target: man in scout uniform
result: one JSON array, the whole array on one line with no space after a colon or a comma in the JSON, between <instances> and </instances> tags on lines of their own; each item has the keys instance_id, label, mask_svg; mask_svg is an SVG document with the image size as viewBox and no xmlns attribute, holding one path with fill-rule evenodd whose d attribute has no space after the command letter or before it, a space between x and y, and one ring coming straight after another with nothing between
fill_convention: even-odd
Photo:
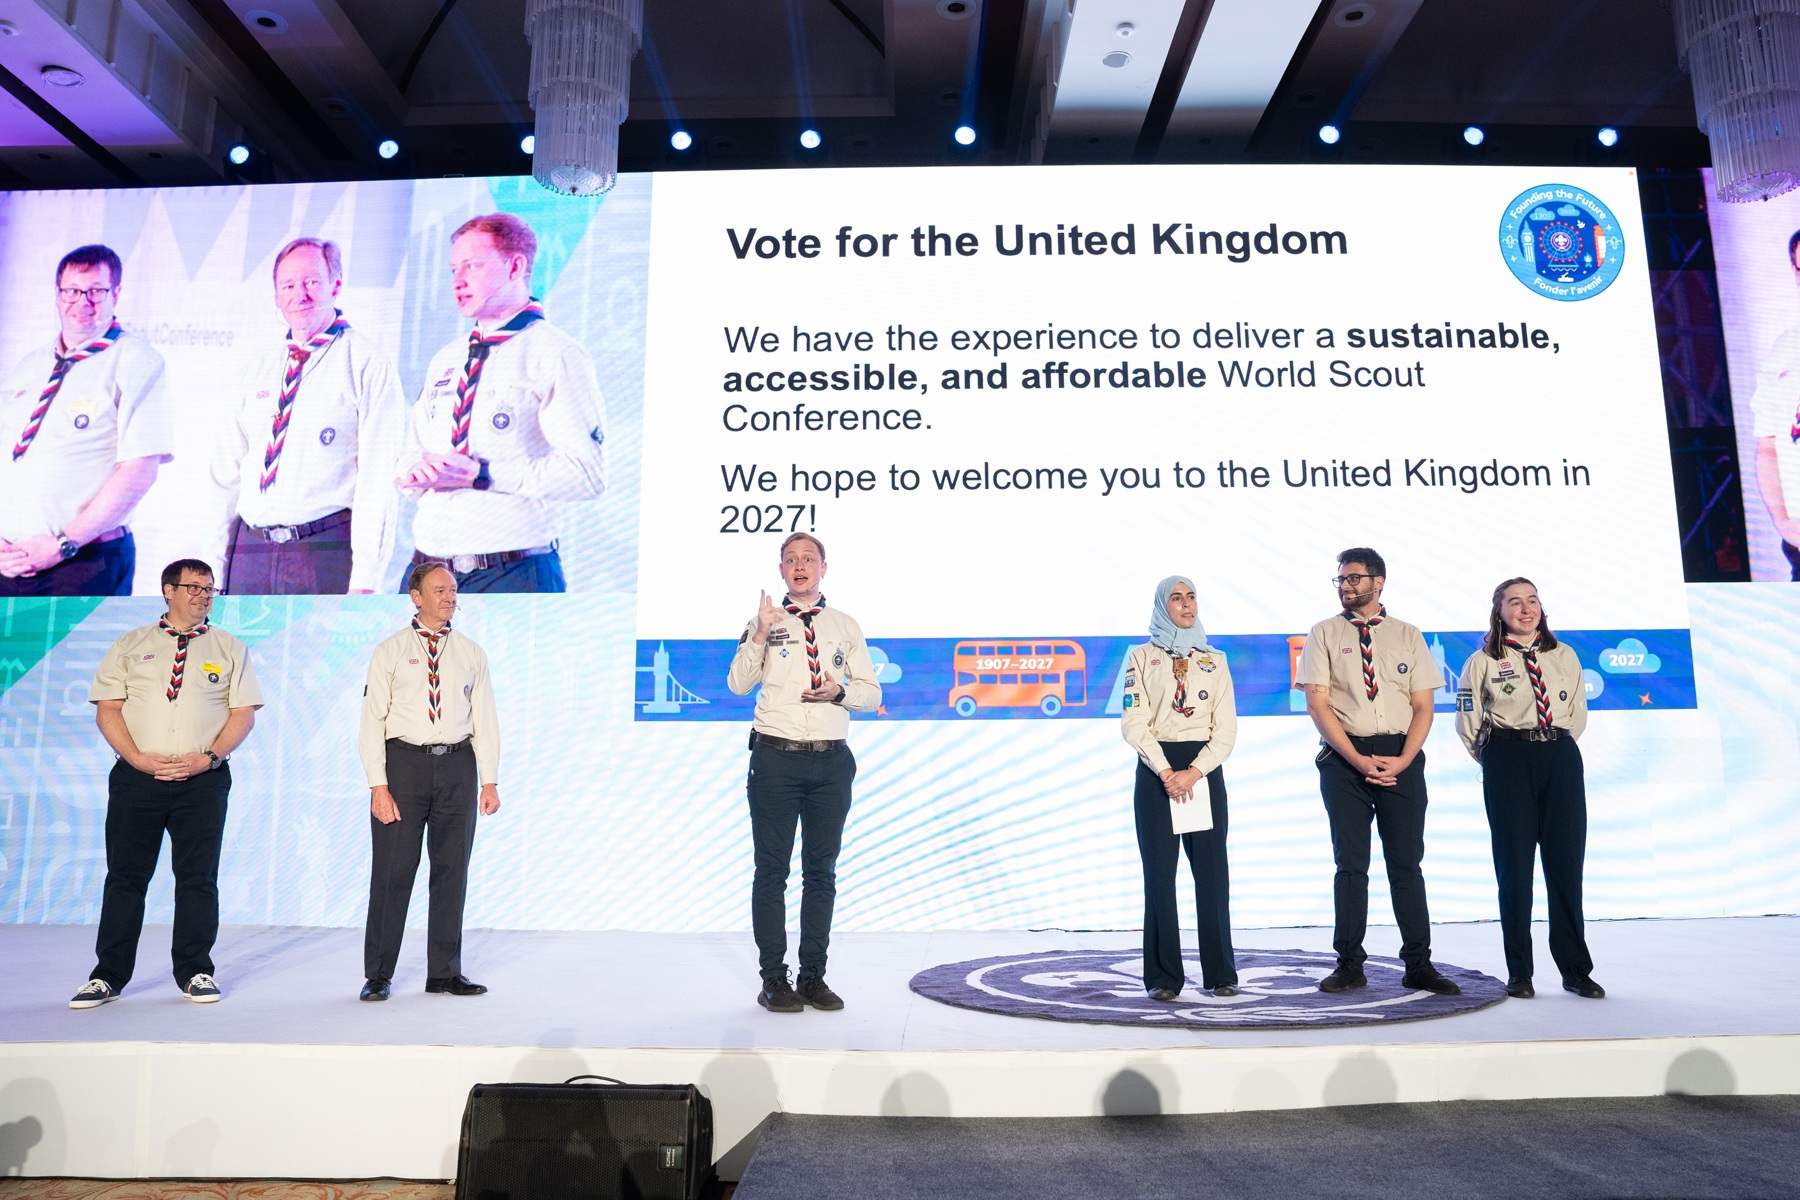
<instances>
[{"instance_id":1,"label":"man in scout uniform","mask_svg":"<svg viewBox=\"0 0 1800 1200\"><path fill-rule=\"evenodd\" d=\"M835 891L835 865L850 804L856 764L846 740L849 711L872 712L881 706L881 689L860 626L840 610L828 607L821 590L827 564L822 544L812 535L795 533L782 543L778 565L788 592L779 605L763 592L758 612L741 637L726 680L731 692L744 696L760 684L750 736L751 757L747 787L754 849L752 916L763 986L757 1002L772 1012L799 1012L806 1003L827 1011L843 1008L843 1001L824 980ZM798 985L789 983L784 899L797 823L802 831L802 887Z\"/></svg>"},{"instance_id":2,"label":"man in scout uniform","mask_svg":"<svg viewBox=\"0 0 1800 1200\"><path fill-rule=\"evenodd\" d=\"M497 213L470 219L452 235L453 294L460 313L477 321L473 332L446 345L431 361L410 424L409 446L398 482L402 491L420 498L414 524L415 564L442 559L453 569L459 589L468 592L562 592L566 584L558 549L562 504L595 498L603 491L603 404L592 360L576 340L549 323L529 290L537 243L530 226L514 215Z\"/></svg>"},{"instance_id":3,"label":"man in scout uniform","mask_svg":"<svg viewBox=\"0 0 1800 1200\"><path fill-rule=\"evenodd\" d=\"M216 448L211 475L223 494L222 519L213 551L223 559L223 583L234 594L315 594L370 593L392 580L385 574L395 549L398 497L391 480L403 437L405 404L397 373L373 340L352 327L334 303L342 287L343 257L334 242L300 237L277 253L274 268L275 304L289 325L284 343L257 356L243 380L241 404Z\"/></svg>"},{"instance_id":4,"label":"man in scout uniform","mask_svg":"<svg viewBox=\"0 0 1800 1200\"><path fill-rule=\"evenodd\" d=\"M1421 867L1427 797L1422 749L1434 715L1434 691L1445 683L1417 627L1389 617L1379 597L1385 584L1385 560L1371 548L1359 547L1340 552L1334 582L1343 611L1311 628L1296 674L1324 746L1316 758L1337 868L1334 881L1336 969L1319 982L1320 991L1337 992L1366 985L1364 938L1367 921L1371 819L1379 826L1395 916L1402 938L1403 986L1454 995L1461 989L1431 964L1429 917Z\"/></svg>"},{"instance_id":5,"label":"man in scout uniform","mask_svg":"<svg viewBox=\"0 0 1800 1200\"><path fill-rule=\"evenodd\" d=\"M56 301L61 327L57 338L22 358L0 386L0 426L12 440L9 448L0 448L0 597L42 595L129 595L136 562L136 545L125 523L174 450L169 395L163 358L139 337L124 331L114 316L123 273L117 254L104 245L87 245L67 253L56 268Z\"/></svg>"},{"instance_id":6,"label":"man in scout uniform","mask_svg":"<svg viewBox=\"0 0 1800 1200\"><path fill-rule=\"evenodd\" d=\"M175 889L172 953L175 981L191 1000L205 1004L221 999L211 956L219 925L217 875L232 775L226 760L249 733L262 699L251 665L250 651L239 639L207 623L215 592L209 565L185 558L167 566L160 577L168 612L155 623L132 630L115 641L100 664L90 690L99 729L118 758L109 776L105 831L107 870L97 942L97 966L69 1003L75 1009L95 1008L116 998L133 975L147 888L155 869L165 831L169 837Z\"/></svg>"},{"instance_id":7,"label":"man in scout uniform","mask_svg":"<svg viewBox=\"0 0 1800 1200\"><path fill-rule=\"evenodd\" d=\"M469 862L478 816L498 811L497 775L499 756L497 713L484 650L463 633L452 633L450 622L457 606L457 583L448 568L434 563L417 566L410 575L407 589L418 611L407 627L376 646L368 672L360 727L359 752L371 789L372 872L365 946L365 1001L387 1001L403 937L407 911L423 843L431 860L426 992L477 996L488 990L461 973L462 924Z\"/></svg>"}]
</instances>

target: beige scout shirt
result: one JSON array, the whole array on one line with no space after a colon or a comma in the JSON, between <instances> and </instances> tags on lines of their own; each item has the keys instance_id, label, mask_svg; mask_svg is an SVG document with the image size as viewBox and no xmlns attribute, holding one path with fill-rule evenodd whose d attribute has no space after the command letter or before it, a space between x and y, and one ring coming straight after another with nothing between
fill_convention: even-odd
<instances>
[{"instance_id":1,"label":"beige scout shirt","mask_svg":"<svg viewBox=\"0 0 1800 1200\"><path fill-rule=\"evenodd\" d=\"M848 711L876 711L881 705L881 691L862 631L856 621L840 611L828 607L812 618L824 680L841 684L845 691L840 703L804 702L800 694L811 686L803 625L799 618L782 612L762 647L750 640L757 622L749 622L728 671L727 685L734 694L743 695L761 683L751 727L759 733L796 741L839 740L847 737Z\"/></svg>"},{"instance_id":2,"label":"beige scout shirt","mask_svg":"<svg viewBox=\"0 0 1800 1200\"><path fill-rule=\"evenodd\" d=\"M1781 333L1760 364L1751 400L1752 434L1755 439L1772 438L1777 452L1777 462L1782 490L1790 515L1800 513L1800 446L1792 436L1792 428L1800 418L1800 327Z\"/></svg>"},{"instance_id":3,"label":"beige scout shirt","mask_svg":"<svg viewBox=\"0 0 1800 1200\"><path fill-rule=\"evenodd\" d=\"M422 493L413 528L416 547L431 557L497 553L548 545L560 536L560 503L593 499L603 492L604 406L593 362L579 342L547 321L539 321L505 342L493 347L482 369L471 419L469 453L488 462L491 488ZM404 472L425 450L445 456L452 452L452 417L458 381L468 356L467 336L443 346L428 366L423 390L411 414L409 443L398 469Z\"/></svg>"},{"instance_id":4,"label":"beige scout shirt","mask_svg":"<svg viewBox=\"0 0 1800 1200\"><path fill-rule=\"evenodd\" d=\"M263 699L252 668L249 648L236 637L213 626L189 642L181 689L173 703L166 697L178 641L154 622L130 631L116 640L101 661L90 689L89 702L123 700L122 716L134 744L144 753L171 756L195 754L210 749L234 708L261 708Z\"/></svg>"},{"instance_id":5,"label":"beige scout shirt","mask_svg":"<svg viewBox=\"0 0 1800 1200\"><path fill-rule=\"evenodd\" d=\"M1185 661L1186 705L1194 715L1186 716L1174 709L1176 656L1150 642L1133 648L1129 653L1123 693L1122 734L1150 770L1158 774L1171 768L1159 742L1206 741L1191 767L1207 775L1222 763L1234 749L1237 727L1234 689L1226 658L1216 649L1190 651Z\"/></svg>"},{"instance_id":6,"label":"beige scout shirt","mask_svg":"<svg viewBox=\"0 0 1800 1200\"><path fill-rule=\"evenodd\" d=\"M1417 626L1386 616L1372 631L1372 648L1378 692L1373 700L1368 699L1364 682L1359 632L1342 613L1315 625L1309 633L1298 668L1297 682L1300 686L1329 685L1329 703L1349 735L1359 737L1406 733L1412 720L1411 693L1441 688L1445 682Z\"/></svg>"},{"instance_id":7,"label":"beige scout shirt","mask_svg":"<svg viewBox=\"0 0 1800 1200\"><path fill-rule=\"evenodd\" d=\"M439 645L440 715L436 722L430 721L426 640L409 625L376 646L368 669L359 733L359 753L371 788L388 784L385 742L393 737L416 745L453 744L471 738L481 784L496 784L500 747L496 706L489 678L487 657L480 646L452 628Z\"/></svg>"},{"instance_id":8,"label":"beige scout shirt","mask_svg":"<svg viewBox=\"0 0 1800 1200\"><path fill-rule=\"evenodd\" d=\"M170 395L163 358L140 337L125 331L110 348L71 366L27 453L14 460L10 450L26 425L54 368L60 337L24 356L0 386L0 539L15 542L62 531L98 491L118 463L151 456L167 462L174 450Z\"/></svg>"},{"instance_id":9,"label":"beige scout shirt","mask_svg":"<svg viewBox=\"0 0 1800 1200\"><path fill-rule=\"evenodd\" d=\"M385 591L391 583L387 566L395 551L399 495L393 483L404 437L406 403L397 372L372 339L352 327L312 354L304 365L274 483L265 493L260 486L264 460L288 362L287 342L274 343L251 363L240 384L241 403L215 446L211 474L222 495L222 520L212 533L212 561L222 567L233 516L255 527L302 525L347 508L353 510L351 590Z\"/></svg>"},{"instance_id":10,"label":"beige scout shirt","mask_svg":"<svg viewBox=\"0 0 1800 1200\"><path fill-rule=\"evenodd\" d=\"M1533 729L1537 727L1536 701L1522 651L1503 647L1504 658L1494 659L1481 649L1471 655L1462 668L1457 693L1457 732L1471 755L1479 759L1485 738L1484 725L1507 729ZM1554 650L1540 651L1537 657L1549 698L1552 726L1569 730L1577 739L1585 729L1587 714L1584 677L1578 658L1571 648L1560 642Z\"/></svg>"}]
</instances>

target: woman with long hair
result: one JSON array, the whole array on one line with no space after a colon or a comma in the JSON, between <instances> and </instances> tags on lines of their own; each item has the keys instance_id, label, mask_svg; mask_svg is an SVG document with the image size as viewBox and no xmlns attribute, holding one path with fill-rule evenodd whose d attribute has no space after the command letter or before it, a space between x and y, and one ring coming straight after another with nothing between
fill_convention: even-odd
<instances>
[{"instance_id":1,"label":"woman with long hair","mask_svg":"<svg viewBox=\"0 0 1800 1200\"><path fill-rule=\"evenodd\" d=\"M1576 744L1588 720L1585 689L1580 661L1551 631L1533 582L1520 576L1503 582L1494 589L1486 639L1462 668L1457 699L1457 730L1465 746L1482 767L1484 800L1490 828L1510 997L1534 997L1531 921L1534 862L1540 850L1548 896L1549 946L1565 990L1596 1000L1606 993L1591 977L1592 963L1583 931L1582 882L1587 822L1582 757Z\"/></svg>"}]
</instances>

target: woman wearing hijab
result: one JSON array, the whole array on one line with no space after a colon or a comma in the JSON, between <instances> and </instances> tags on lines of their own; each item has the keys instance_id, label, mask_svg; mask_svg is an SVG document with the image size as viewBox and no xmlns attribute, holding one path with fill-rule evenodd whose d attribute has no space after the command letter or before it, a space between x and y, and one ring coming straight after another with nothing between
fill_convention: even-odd
<instances>
[{"instance_id":1,"label":"woman wearing hijab","mask_svg":"<svg viewBox=\"0 0 1800 1200\"><path fill-rule=\"evenodd\" d=\"M1523 577L1503 581L1494 591L1485 644L1464 665L1458 685L1457 728L1464 745L1482 766L1484 799L1490 827L1510 997L1534 997L1531 920L1534 861L1540 845L1548 899L1549 945L1565 989L1586 998L1604 998L1604 989L1591 978L1592 961L1583 932L1582 881L1586 826L1583 760L1575 742L1586 726L1587 709L1582 669L1576 654L1551 633L1534 585Z\"/></svg>"},{"instance_id":2,"label":"woman wearing hijab","mask_svg":"<svg viewBox=\"0 0 1800 1200\"><path fill-rule=\"evenodd\" d=\"M1236 716L1232 681L1224 656L1208 645L1197 615L1196 589L1188 577L1172 576L1158 584L1151 615L1149 642L1130 651L1124 683L1122 734L1139 756L1134 797L1137 836L1144 873L1144 984L1152 999L1174 1002L1188 980L1182 958L1175 882L1181 847L1185 847L1195 883L1203 986L1219 997L1237 995L1237 974L1230 934L1228 894L1226 790L1220 765L1235 746ZM1210 824L1198 813L1182 823L1198 831L1175 834L1173 810L1186 805L1208 805Z\"/></svg>"}]
</instances>

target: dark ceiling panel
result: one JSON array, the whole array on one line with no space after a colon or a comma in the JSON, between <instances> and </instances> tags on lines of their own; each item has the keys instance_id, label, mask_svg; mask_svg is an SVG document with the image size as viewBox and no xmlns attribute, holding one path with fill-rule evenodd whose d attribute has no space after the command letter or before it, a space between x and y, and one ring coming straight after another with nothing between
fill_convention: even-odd
<instances>
[{"instance_id":1,"label":"dark ceiling panel","mask_svg":"<svg viewBox=\"0 0 1800 1200\"><path fill-rule=\"evenodd\" d=\"M1505 3L1469 3L1464 0L1426 0L1353 113L1357 121L1455 121L1500 124L1600 124L1692 127L1695 120L1690 88L1678 65L1672 18L1664 5L1644 0L1509 0Z\"/></svg>"}]
</instances>

